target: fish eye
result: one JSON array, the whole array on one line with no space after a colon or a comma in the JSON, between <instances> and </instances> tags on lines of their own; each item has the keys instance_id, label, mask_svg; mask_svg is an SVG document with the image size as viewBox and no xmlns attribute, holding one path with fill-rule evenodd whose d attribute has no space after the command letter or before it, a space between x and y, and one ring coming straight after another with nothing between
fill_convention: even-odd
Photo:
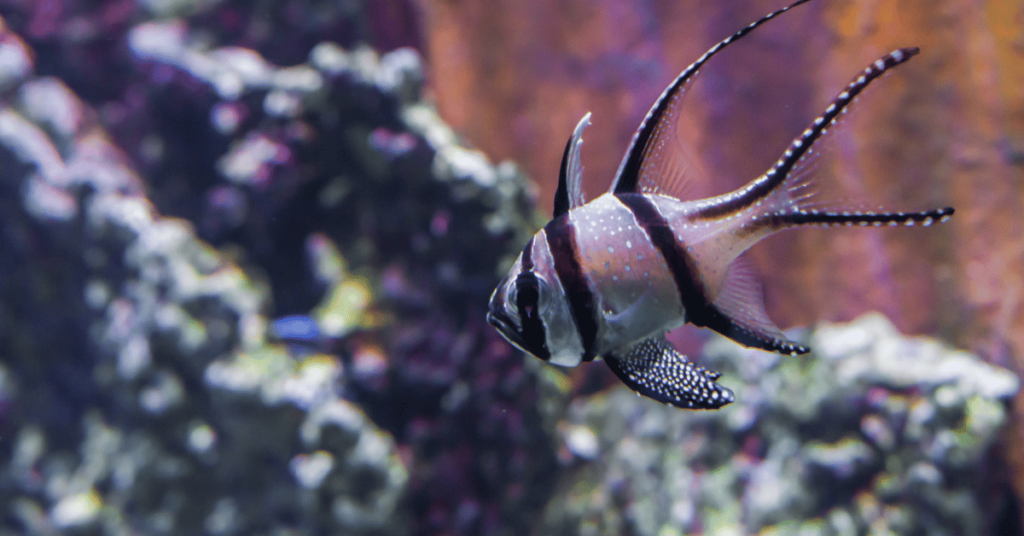
<instances>
[{"instance_id":1,"label":"fish eye","mask_svg":"<svg viewBox=\"0 0 1024 536\"><path fill-rule=\"evenodd\" d=\"M533 272L521 273L516 279L510 281L507 297L507 302L510 312L517 316L524 314L528 316L538 315L546 311L550 302L550 288L544 280Z\"/></svg>"}]
</instances>

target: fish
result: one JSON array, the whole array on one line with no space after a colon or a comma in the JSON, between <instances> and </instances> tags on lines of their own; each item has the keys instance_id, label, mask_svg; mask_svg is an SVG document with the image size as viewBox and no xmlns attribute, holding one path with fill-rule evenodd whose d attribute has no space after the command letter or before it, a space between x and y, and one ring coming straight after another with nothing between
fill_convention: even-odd
<instances>
[{"instance_id":1,"label":"fish","mask_svg":"<svg viewBox=\"0 0 1024 536\"><path fill-rule=\"evenodd\" d=\"M317 321L308 315L297 314L277 318L270 321L268 333L270 340L283 343L291 357L300 359L316 353L335 353L339 338L330 336L322 331Z\"/></svg>"},{"instance_id":2,"label":"fish","mask_svg":"<svg viewBox=\"0 0 1024 536\"><path fill-rule=\"evenodd\" d=\"M885 55L862 70L790 145L768 170L738 190L710 198L684 201L692 175L676 129L682 97L707 61L766 22L810 0L800 0L755 21L714 46L679 75L657 99L635 133L608 192L588 202L583 198L581 152L583 130L590 124L590 112L580 120L566 144L561 163L552 219L531 238L509 271L490 296L486 319L506 340L523 351L555 365L570 367L601 358L621 381L638 394L683 409L717 409L736 400L732 391L718 382L722 374L691 362L666 340L666 333L687 323L713 330L746 347L790 355L807 354L811 349L787 338L766 314L762 287L742 253L767 236L791 228L851 226L927 226L948 220L955 210L951 207L914 212L852 210L842 199L829 199L814 168L816 145L837 125L849 107L871 82L920 53L917 47L902 48Z\"/></svg>"},{"instance_id":3,"label":"fish","mask_svg":"<svg viewBox=\"0 0 1024 536\"><path fill-rule=\"evenodd\" d=\"M275 319L270 322L270 333L283 342L314 347L319 345L325 337L314 319L307 315L290 315Z\"/></svg>"}]
</instances>

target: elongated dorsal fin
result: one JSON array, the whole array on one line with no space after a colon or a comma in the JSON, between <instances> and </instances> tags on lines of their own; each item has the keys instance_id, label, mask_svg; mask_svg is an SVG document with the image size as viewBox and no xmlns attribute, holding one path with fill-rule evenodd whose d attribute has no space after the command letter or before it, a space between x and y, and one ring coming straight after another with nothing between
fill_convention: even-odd
<instances>
[{"instance_id":1,"label":"elongated dorsal fin","mask_svg":"<svg viewBox=\"0 0 1024 536\"><path fill-rule=\"evenodd\" d=\"M572 135L567 142L562 159L559 176L559 181L555 196L553 217L556 218L585 203L582 191L582 167L580 157L583 130L590 125L591 112L588 112L578 123Z\"/></svg>"},{"instance_id":2,"label":"elongated dorsal fin","mask_svg":"<svg viewBox=\"0 0 1024 536\"><path fill-rule=\"evenodd\" d=\"M891 219L877 219L882 216L893 217L907 215L903 213L863 213L847 207L830 187L821 183L821 179L814 169L820 152L813 147L832 131L848 109L872 82L893 68L904 63L920 52L915 46L896 50L878 59L862 71L838 94L821 115L816 118L802 133L794 139L784 153L768 171L742 188L714 199L704 207L689 215L693 219L719 219L739 212L755 205L763 207L765 216L759 219L759 225L774 225L780 228L814 223L831 224L890 223ZM921 221L930 216L937 219L949 214L922 212L915 216ZM871 216L875 219L854 218L843 220L844 216Z\"/></svg>"},{"instance_id":3,"label":"elongated dorsal fin","mask_svg":"<svg viewBox=\"0 0 1024 536\"><path fill-rule=\"evenodd\" d=\"M656 101L636 132L611 186L612 193L633 193L658 190L671 195L677 195L686 189L687 178L682 175L690 168L686 153L679 150L676 129L679 109L687 86L697 75L701 67L712 57L728 45L745 36L762 24L791 9L810 0L798 0L792 4L762 17L714 46L681 73Z\"/></svg>"}]
</instances>

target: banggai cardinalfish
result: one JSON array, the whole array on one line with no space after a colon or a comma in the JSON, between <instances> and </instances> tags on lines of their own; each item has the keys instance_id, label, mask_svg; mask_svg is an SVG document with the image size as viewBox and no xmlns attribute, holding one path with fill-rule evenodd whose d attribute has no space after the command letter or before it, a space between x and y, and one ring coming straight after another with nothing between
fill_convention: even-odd
<instances>
[{"instance_id":1,"label":"banggai cardinalfish","mask_svg":"<svg viewBox=\"0 0 1024 536\"><path fill-rule=\"evenodd\" d=\"M816 145L869 83L919 53L917 48L901 48L877 60L861 72L789 147L768 171L737 191L706 199L685 202L677 198L687 187L685 154L679 150L678 114L684 92L708 59L769 20L809 0L802 0L765 16L722 41L683 71L656 101L632 139L609 192L587 203L582 196L581 133L589 123L589 112L578 124L564 151L551 221L534 235L490 299L487 321L515 346L545 361L569 367L601 357L621 381L641 395L682 408L714 409L734 401L733 392L715 382L722 375L689 362L666 341L665 332L687 323L709 328L749 347L795 355L810 349L787 339L766 315L761 288L747 264L738 256L758 241L781 230L802 226L926 226L947 220L955 210L948 208L909 213L856 211L835 206L840 202L822 198L813 172Z\"/></svg>"}]
</instances>

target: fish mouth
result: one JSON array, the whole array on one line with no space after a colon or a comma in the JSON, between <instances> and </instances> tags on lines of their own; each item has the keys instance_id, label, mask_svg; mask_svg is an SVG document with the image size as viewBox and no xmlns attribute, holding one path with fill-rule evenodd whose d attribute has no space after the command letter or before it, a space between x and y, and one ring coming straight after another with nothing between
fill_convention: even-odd
<instances>
[{"instance_id":1,"label":"fish mouth","mask_svg":"<svg viewBox=\"0 0 1024 536\"><path fill-rule=\"evenodd\" d=\"M525 348L525 341L518 331L507 318L504 314L492 311L487 313L486 317L489 324L495 328L505 338L510 342L521 349Z\"/></svg>"}]
</instances>

